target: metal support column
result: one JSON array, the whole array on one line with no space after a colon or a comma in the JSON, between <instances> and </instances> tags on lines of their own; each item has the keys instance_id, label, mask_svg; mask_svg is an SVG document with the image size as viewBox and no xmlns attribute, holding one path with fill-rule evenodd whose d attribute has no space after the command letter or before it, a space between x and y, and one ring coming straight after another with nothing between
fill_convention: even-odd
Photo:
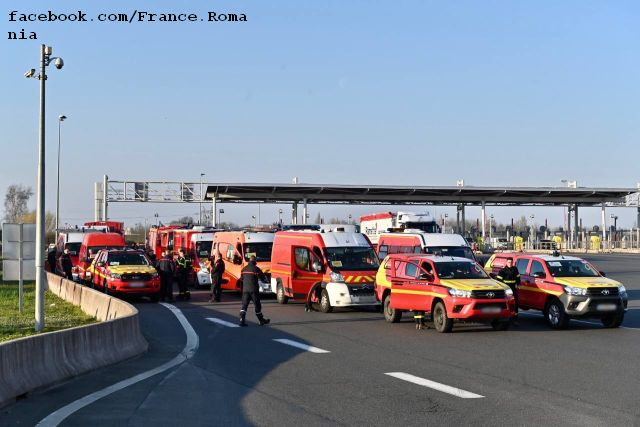
<instances>
[{"instance_id":1,"label":"metal support column","mask_svg":"<svg viewBox=\"0 0 640 427\"><path fill-rule=\"evenodd\" d=\"M603 200L601 208L601 219L602 239L602 249L606 248L605 247L607 234L606 229L606 210L605 203Z\"/></svg>"},{"instance_id":2,"label":"metal support column","mask_svg":"<svg viewBox=\"0 0 640 427\"><path fill-rule=\"evenodd\" d=\"M481 208L481 236L482 234L483 247L486 243L485 239L486 233L486 223L485 225L486 219L486 206L485 201L482 201Z\"/></svg>"},{"instance_id":3,"label":"metal support column","mask_svg":"<svg viewBox=\"0 0 640 427\"><path fill-rule=\"evenodd\" d=\"M574 236L573 240L574 242L574 246L577 250L579 247L579 239L580 233L578 208L578 204L574 204L574 228L573 232Z\"/></svg>"},{"instance_id":4,"label":"metal support column","mask_svg":"<svg viewBox=\"0 0 640 427\"><path fill-rule=\"evenodd\" d=\"M297 224L297 202L293 202L292 207L292 213L291 224Z\"/></svg>"},{"instance_id":5,"label":"metal support column","mask_svg":"<svg viewBox=\"0 0 640 427\"><path fill-rule=\"evenodd\" d=\"M103 213L102 211L103 216L102 220L107 222L108 216L108 210L107 212L108 206L107 196L108 190L108 176L104 174L103 181Z\"/></svg>"},{"instance_id":6,"label":"metal support column","mask_svg":"<svg viewBox=\"0 0 640 427\"><path fill-rule=\"evenodd\" d=\"M572 229L571 218L572 206L568 204L567 209L567 216L566 220L567 226L567 232L566 232L568 247L571 248L573 247L573 233Z\"/></svg>"},{"instance_id":7,"label":"metal support column","mask_svg":"<svg viewBox=\"0 0 640 427\"><path fill-rule=\"evenodd\" d=\"M212 227L216 227L217 225L217 200L215 196L213 196L212 199L212 224L211 222Z\"/></svg>"},{"instance_id":8,"label":"metal support column","mask_svg":"<svg viewBox=\"0 0 640 427\"><path fill-rule=\"evenodd\" d=\"M303 199L303 213L302 224L306 225L308 221L307 222L308 214L308 213L307 198Z\"/></svg>"},{"instance_id":9,"label":"metal support column","mask_svg":"<svg viewBox=\"0 0 640 427\"><path fill-rule=\"evenodd\" d=\"M465 204L461 204L461 219L462 225L461 229L463 237L465 236L466 230L465 208Z\"/></svg>"}]
</instances>

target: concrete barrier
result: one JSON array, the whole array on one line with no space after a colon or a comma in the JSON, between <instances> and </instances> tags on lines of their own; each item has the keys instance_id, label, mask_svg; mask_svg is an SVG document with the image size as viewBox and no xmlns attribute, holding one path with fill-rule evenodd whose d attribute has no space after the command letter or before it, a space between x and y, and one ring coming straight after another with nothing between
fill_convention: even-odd
<instances>
[{"instance_id":1,"label":"concrete barrier","mask_svg":"<svg viewBox=\"0 0 640 427\"><path fill-rule=\"evenodd\" d=\"M99 323L31 336L0 344L0 407L12 403L17 397L39 388L51 385L80 374L139 355L147 350L148 344L141 333L137 309L128 303L47 272L48 289L60 297L81 307L84 312L99 319Z\"/></svg>"}]
</instances>

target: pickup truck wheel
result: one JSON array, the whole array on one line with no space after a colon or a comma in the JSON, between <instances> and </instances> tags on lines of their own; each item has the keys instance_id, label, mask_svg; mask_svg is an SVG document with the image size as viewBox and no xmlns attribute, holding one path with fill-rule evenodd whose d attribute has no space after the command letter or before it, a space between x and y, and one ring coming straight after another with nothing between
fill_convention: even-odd
<instances>
[{"instance_id":1,"label":"pickup truck wheel","mask_svg":"<svg viewBox=\"0 0 640 427\"><path fill-rule=\"evenodd\" d=\"M289 298L285 295L284 290L284 289L281 283L277 285L276 298L278 303L281 304L287 304Z\"/></svg>"},{"instance_id":2,"label":"pickup truck wheel","mask_svg":"<svg viewBox=\"0 0 640 427\"><path fill-rule=\"evenodd\" d=\"M399 322L402 316L402 311L391 307L391 294L387 294L385 298L383 304L383 310L384 316L386 321L390 323L395 323Z\"/></svg>"},{"instance_id":3,"label":"pickup truck wheel","mask_svg":"<svg viewBox=\"0 0 640 427\"><path fill-rule=\"evenodd\" d=\"M323 313L329 313L333 311L333 307L331 306L329 297L328 292L324 289L321 294L320 304L320 308Z\"/></svg>"},{"instance_id":4,"label":"pickup truck wheel","mask_svg":"<svg viewBox=\"0 0 640 427\"><path fill-rule=\"evenodd\" d=\"M497 319L494 319L491 323L492 328L497 331L504 331L508 330L510 326L510 322L506 321L501 321Z\"/></svg>"},{"instance_id":5,"label":"pickup truck wheel","mask_svg":"<svg viewBox=\"0 0 640 427\"><path fill-rule=\"evenodd\" d=\"M441 302L437 302L435 306L433 312L433 320L434 326L437 331L441 333L446 333L451 332L453 325L453 319L448 318L445 305Z\"/></svg>"},{"instance_id":6,"label":"pickup truck wheel","mask_svg":"<svg viewBox=\"0 0 640 427\"><path fill-rule=\"evenodd\" d=\"M616 328L620 327L624 319L624 312L620 312L622 313L618 313L610 315L605 316L601 318L602 323L605 328Z\"/></svg>"},{"instance_id":7,"label":"pickup truck wheel","mask_svg":"<svg viewBox=\"0 0 640 427\"><path fill-rule=\"evenodd\" d=\"M545 318L550 327L554 329L564 329L568 326L569 318L565 312L563 304L557 298L553 298L548 302L544 312Z\"/></svg>"}]
</instances>

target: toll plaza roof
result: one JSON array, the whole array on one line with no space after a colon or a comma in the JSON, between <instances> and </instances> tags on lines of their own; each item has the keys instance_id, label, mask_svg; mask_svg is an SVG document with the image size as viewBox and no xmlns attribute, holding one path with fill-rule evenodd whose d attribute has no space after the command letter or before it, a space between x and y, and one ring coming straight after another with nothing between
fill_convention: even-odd
<instances>
[{"instance_id":1,"label":"toll plaza roof","mask_svg":"<svg viewBox=\"0 0 640 427\"><path fill-rule=\"evenodd\" d=\"M574 204L588 206L603 204L629 206L632 195L637 197L638 189L633 188L543 187L503 187L447 186L443 187L431 186L338 185L311 184L207 184L205 199L210 200L214 198L221 202L255 202L278 203L306 202L312 204L435 204L439 205L454 204L478 205L484 203L488 205L533 205L548 206Z\"/></svg>"}]
</instances>

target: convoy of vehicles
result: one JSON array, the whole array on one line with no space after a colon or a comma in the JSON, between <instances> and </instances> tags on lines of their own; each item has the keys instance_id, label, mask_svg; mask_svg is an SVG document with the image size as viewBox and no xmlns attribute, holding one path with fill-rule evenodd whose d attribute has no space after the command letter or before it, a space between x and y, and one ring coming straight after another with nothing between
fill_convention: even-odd
<instances>
[{"instance_id":1,"label":"convoy of vehicles","mask_svg":"<svg viewBox=\"0 0 640 427\"><path fill-rule=\"evenodd\" d=\"M301 300L319 303L321 312L331 312L334 307L361 306L369 306L378 304L374 292L375 275L379 264L378 259L368 239L362 233L307 231L276 232L273 246L271 280L271 290L276 294L278 303L285 304L290 299Z\"/></svg>"},{"instance_id":2,"label":"convoy of vehicles","mask_svg":"<svg viewBox=\"0 0 640 427\"><path fill-rule=\"evenodd\" d=\"M625 286L614 280L607 278L590 263L580 258L569 256L532 254L516 252L495 254L486 263L485 270L495 276L505 264L508 258L512 258L521 276L521 283L518 287L519 307L525 309L541 310L549 326L555 329L564 329L572 318L599 318L605 327L612 328L618 327L622 324L627 307L628 298Z\"/></svg>"},{"instance_id":3,"label":"convoy of vehicles","mask_svg":"<svg viewBox=\"0 0 640 427\"><path fill-rule=\"evenodd\" d=\"M489 322L495 330L507 330L515 313L515 305L513 293L509 287L489 277L479 264L472 260L466 258L417 254L393 254L383 260L376 277L376 291L383 304L385 320L392 323L398 322L404 311L418 311L431 314L435 329L439 332L450 332L455 321Z\"/></svg>"},{"instance_id":4,"label":"convoy of vehicles","mask_svg":"<svg viewBox=\"0 0 640 427\"><path fill-rule=\"evenodd\" d=\"M422 213L392 212L379 213L361 216L360 221L360 231L366 235L373 245L377 245L379 237L382 233L397 231L402 231L410 229L427 233L440 233L440 228L436 222L435 218L428 212Z\"/></svg>"},{"instance_id":5,"label":"convoy of vehicles","mask_svg":"<svg viewBox=\"0 0 640 427\"><path fill-rule=\"evenodd\" d=\"M252 256L255 256L257 265L266 275L266 281L259 281L260 293L271 293L271 287L270 282L272 249L275 233L270 231L244 231L225 231L215 233L211 253L212 256L220 254L225 264L225 270L223 276L222 289L233 290L239 290L242 288L241 277L241 271L247 264Z\"/></svg>"},{"instance_id":6,"label":"convoy of vehicles","mask_svg":"<svg viewBox=\"0 0 640 427\"><path fill-rule=\"evenodd\" d=\"M377 251L380 259L384 259L387 255L401 253L419 253L461 257L475 260L474 254L471 248L463 237L457 234L426 233L413 230L405 230L404 232L396 233L384 233L380 235L377 247Z\"/></svg>"},{"instance_id":7,"label":"convoy of vehicles","mask_svg":"<svg viewBox=\"0 0 640 427\"><path fill-rule=\"evenodd\" d=\"M112 295L147 296L151 297L152 301L157 302L160 296L160 280L157 272L144 252L139 250L123 249L99 249L85 274L85 281L95 288Z\"/></svg>"}]
</instances>

